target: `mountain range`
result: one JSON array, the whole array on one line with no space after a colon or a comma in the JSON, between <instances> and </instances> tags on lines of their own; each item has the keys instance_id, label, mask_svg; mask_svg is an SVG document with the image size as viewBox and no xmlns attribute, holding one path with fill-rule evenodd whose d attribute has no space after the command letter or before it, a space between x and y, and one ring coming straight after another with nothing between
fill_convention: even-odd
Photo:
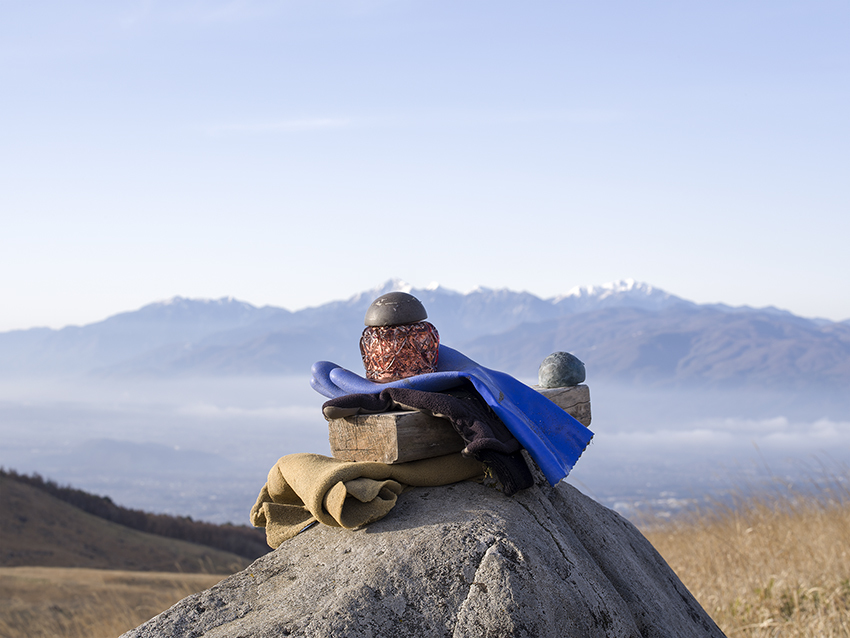
<instances>
[{"instance_id":1,"label":"mountain range","mask_svg":"<svg viewBox=\"0 0 850 638\"><path fill-rule=\"evenodd\" d=\"M435 286L417 290L399 280L391 280L378 287L341 300L294 312L272 306L258 307L235 299L199 300L177 297L113 316L96 323L59 329L38 328L0 333L0 375L261 375L308 374L313 362L327 359L361 372L358 343L366 310L377 296L395 290L410 292L422 301L444 344L454 347L484 365L533 381L541 360L554 351L570 351L586 363L589 378L613 380L644 386L774 387L790 386L840 390L850 386L850 321L838 322L800 317L776 308L733 307L720 304L696 304L644 283L627 280L596 286L579 287L545 300L527 292L481 288L465 294Z\"/></svg>"}]
</instances>

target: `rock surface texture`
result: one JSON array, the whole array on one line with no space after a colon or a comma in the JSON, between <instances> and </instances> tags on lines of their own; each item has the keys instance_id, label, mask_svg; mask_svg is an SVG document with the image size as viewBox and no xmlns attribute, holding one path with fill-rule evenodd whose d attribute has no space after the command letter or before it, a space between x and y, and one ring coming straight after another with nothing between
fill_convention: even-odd
<instances>
[{"instance_id":1,"label":"rock surface texture","mask_svg":"<svg viewBox=\"0 0 850 638\"><path fill-rule=\"evenodd\" d=\"M717 637L724 636L653 547L631 523L563 482L555 488L537 485L510 497L473 481L435 488L416 488L402 494L396 507L382 520L356 531L320 526L312 527L211 589L189 597L127 634L123 638L205 637L252 638L287 636L381 638L434 636L469 637Z\"/></svg>"}]
</instances>

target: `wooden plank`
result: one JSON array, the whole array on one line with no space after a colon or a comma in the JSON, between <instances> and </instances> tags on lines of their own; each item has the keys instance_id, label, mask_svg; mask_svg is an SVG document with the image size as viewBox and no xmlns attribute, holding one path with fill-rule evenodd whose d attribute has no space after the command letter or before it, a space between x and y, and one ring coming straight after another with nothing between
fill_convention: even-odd
<instances>
[{"instance_id":1,"label":"wooden plank","mask_svg":"<svg viewBox=\"0 0 850 638\"><path fill-rule=\"evenodd\" d=\"M465 443L446 419L426 415L418 411L398 411L369 415L357 415L340 419L329 420L329 438L332 455L340 460L359 461L375 461L389 464L405 462L438 456L462 450ZM591 419L589 388L585 385L563 388L545 389L533 387L588 427Z\"/></svg>"},{"instance_id":2,"label":"wooden plank","mask_svg":"<svg viewBox=\"0 0 850 638\"><path fill-rule=\"evenodd\" d=\"M591 422L591 408L589 387L585 384L558 388L542 388L538 386L530 386L551 400L573 417L587 427L589 427Z\"/></svg>"},{"instance_id":3,"label":"wooden plank","mask_svg":"<svg viewBox=\"0 0 850 638\"><path fill-rule=\"evenodd\" d=\"M446 419L429 416L418 411L398 411L371 415L358 415L329 421L329 435L332 454L335 458L353 461L374 461L391 464L429 458L459 451L466 445Z\"/></svg>"}]
</instances>

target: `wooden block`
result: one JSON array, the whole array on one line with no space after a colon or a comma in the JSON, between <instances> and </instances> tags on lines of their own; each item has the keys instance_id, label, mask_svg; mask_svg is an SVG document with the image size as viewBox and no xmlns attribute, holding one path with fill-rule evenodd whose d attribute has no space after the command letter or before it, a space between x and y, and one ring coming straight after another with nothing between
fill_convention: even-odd
<instances>
[{"instance_id":1,"label":"wooden block","mask_svg":"<svg viewBox=\"0 0 850 638\"><path fill-rule=\"evenodd\" d=\"M329 421L330 446L334 458L353 461L375 461L390 464L435 457L462 450L465 445L463 440L446 419L430 416L417 411L398 411L371 415L358 415Z\"/></svg>"},{"instance_id":2,"label":"wooden block","mask_svg":"<svg viewBox=\"0 0 850 638\"><path fill-rule=\"evenodd\" d=\"M558 388L542 388L538 386L530 386L548 398L588 428L591 422L591 408L589 387L584 384Z\"/></svg>"},{"instance_id":3,"label":"wooden block","mask_svg":"<svg viewBox=\"0 0 850 638\"><path fill-rule=\"evenodd\" d=\"M369 415L357 415L340 419L329 420L329 436L331 452L334 458L352 461L374 461L390 464L430 458L463 450L465 443L446 419L426 415L418 411L398 411ZM566 411L584 425L589 426L591 418L589 388L585 385L551 389L534 388Z\"/></svg>"}]
</instances>

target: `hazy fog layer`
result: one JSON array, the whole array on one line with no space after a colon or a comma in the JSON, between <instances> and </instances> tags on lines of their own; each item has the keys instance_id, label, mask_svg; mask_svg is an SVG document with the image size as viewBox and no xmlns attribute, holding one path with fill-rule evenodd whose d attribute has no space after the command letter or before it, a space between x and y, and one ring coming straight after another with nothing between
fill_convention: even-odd
<instances>
[{"instance_id":1,"label":"hazy fog layer","mask_svg":"<svg viewBox=\"0 0 850 638\"><path fill-rule=\"evenodd\" d=\"M227 379L128 381L51 381L0 383L0 464L25 472L36 472L63 483L109 496L122 505L216 521L246 523L249 510L271 466L281 455L301 451L329 454L326 423L319 410L323 399L310 388L306 378Z\"/></svg>"},{"instance_id":2,"label":"hazy fog layer","mask_svg":"<svg viewBox=\"0 0 850 638\"><path fill-rule=\"evenodd\" d=\"M324 398L312 391L305 377L163 380L5 380L0 383L0 465L23 472L37 472L50 479L111 497L120 505L220 522L247 523L248 513L269 469L280 456L298 451L328 454L327 425L319 411ZM627 513L649 501L674 508L684 500L722 494L728 487L753 485L769 476L807 482L826 464L832 470L850 462L850 418L834 418L835 408L812 398L806 402L782 392L761 395L724 393L657 393L591 383L594 439L568 480L602 502Z\"/></svg>"}]
</instances>

